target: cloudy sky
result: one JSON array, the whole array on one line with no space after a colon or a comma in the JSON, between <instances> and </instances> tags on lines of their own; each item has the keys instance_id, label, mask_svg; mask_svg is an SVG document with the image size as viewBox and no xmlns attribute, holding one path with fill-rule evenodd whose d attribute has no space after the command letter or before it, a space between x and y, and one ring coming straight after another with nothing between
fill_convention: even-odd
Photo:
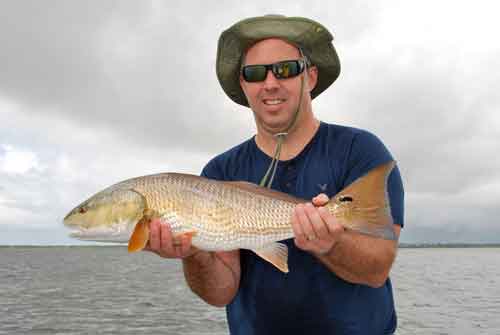
<instances>
[{"instance_id":1,"label":"cloudy sky","mask_svg":"<svg viewBox=\"0 0 500 335\"><path fill-rule=\"evenodd\" d=\"M241 18L272 13L309 17L322 23L333 32L342 67L341 76L333 86L314 101L313 110L324 121L365 128L377 134L386 144L397 159L404 178L406 193L406 226L401 236L404 242L467 241L500 242L500 43L497 35L500 27L496 16L500 8L496 1L407 0L335 1L255 1L237 5L232 1L203 2L185 1L12 1L0 2L0 244L73 244L61 224L62 217L79 202L104 187L128 177L167 171L197 173L212 156L252 136L255 130L250 111L235 104L224 95L215 76L216 43L220 32Z\"/></svg>"}]
</instances>

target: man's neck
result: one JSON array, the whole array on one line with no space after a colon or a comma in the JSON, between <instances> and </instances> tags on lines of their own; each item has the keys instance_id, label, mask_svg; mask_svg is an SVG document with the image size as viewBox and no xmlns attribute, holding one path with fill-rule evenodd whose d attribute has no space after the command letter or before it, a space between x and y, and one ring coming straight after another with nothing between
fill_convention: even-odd
<instances>
[{"instance_id":1,"label":"man's neck","mask_svg":"<svg viewBox=\"0 0 500 335\"><path fill-rule=\"evenodd\" d=\"M299 154L315 135L319 127L320 122L312 115L305 120L296 120L298 121L285 138L281 149L280 160L290 160ZM278 138L273 134L258 128L258 131L255 137L255 141L260 150L261 150L269 156L273 157L275 153Z\"/></svg>"}]
</instances>

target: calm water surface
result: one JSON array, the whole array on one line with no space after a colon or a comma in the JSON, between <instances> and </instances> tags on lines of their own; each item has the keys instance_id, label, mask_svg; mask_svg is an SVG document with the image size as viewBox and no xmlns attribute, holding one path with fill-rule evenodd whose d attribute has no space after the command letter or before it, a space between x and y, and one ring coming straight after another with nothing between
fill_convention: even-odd
<instances>
[{"instance_id":1,"label":"calm water surface","mask_svg":"<svg viewBox=\"0 0 500 335\"><path fill-rule=\"evenodd\" d=\"M176 261L165 261L149 253L127 254L124 247L70 247L32 248L0 248L0 334L209 334L228 334L224 310L206 305L194 296L185 285L180 264ZM392 277L399 317L399 334L500 334L500 248L479 249L401 249L392 273Z\"/></svg>"}]
</instances>

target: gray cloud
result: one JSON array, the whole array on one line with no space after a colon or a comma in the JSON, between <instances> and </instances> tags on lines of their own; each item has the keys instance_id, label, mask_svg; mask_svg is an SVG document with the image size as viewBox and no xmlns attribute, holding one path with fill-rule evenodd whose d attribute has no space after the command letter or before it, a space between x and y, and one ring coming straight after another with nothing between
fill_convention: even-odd
<instances>
[{"instance_id":1,"label":"gray cloud","mask_svg":"<svg viewBox=\"0 0 500 335\"><path fill-rule=\"evenodd\" d=\"M75 4L56 0L49 8L35 2L12 3L3 11L5 18L0 24L1 38L9 42L3 53L5 58L0 65L1 76L0 87L4 94L25 104L48 106L44 112L72 119L84 126L103 125L110 131L132 134L137 140L146 143L164 144L188 147L192 150L210 150L207 142L199 139L214 138L218 148L231 146L235 141L218 134L231 133L234 128L250 129L252 120L249 110L228 104L216 80L214 68L217 38L220 33L238 18L269 12L269 3L260 3L232 8L228 1L210 5L210 15L196 3L184 2L173 7L162 3L105 1L103 6L91 6L87 3ZM356 8L343 4L332 9L346 15L326 15L325 24L336 21L339 26L349 27L344 33L355 37L368 29L375 7L359 14L363 24L347 25ZM309 9L313 14L324 15L323 4L312 2L311 7L295 4L289 8L299 14ZM234 118L234 113L242 110L246 111ZM234 13L226 16L228 7Z\"/></svg>"},{"instance_id":2,"label":"gray cloud","mask_svg":"<svg viewBox=\"0 0 500 335\"><path fill-rule=\"evenodd\" d=\"M175 10L165 7L152 8L151 3L109 2L103 7L84 4L73 5L63 1L51 3L51 10L35 3L13 3L11 7L1 12L7 17L0 23L1 39L8 41L2 53L0 88L4 95L32 106L46 106L45 113L74 120L83 126L92 127L102 125L108 130L133 136L139 141L188 146L193 149L203 147L205 142L198 139L206 137L218 138L218 132L231 131L227 123L212 121L225 118L226 111L214 107L213 96L223 99L214 75L215 41L220 30L201 12L191 18L193 3Z\"/></svg>"},{"instance_id":3,"label":"gray cloud","mask_svg":"<svg viewBox=\"0 0 500 335\"><path fill-rule=\"evenodd\" d=\"M387 76L380 78L384 85L377 86L365 81L356 86L360 99L350 99L342 109L359 111L364 124L370 125L386 138L389 145L393 146L398 155L398 159L405 163L403 167L410 177L416 175L420 178L414 180L408 179L408 186L414 191L425 191L432 188L437 192L452 193L468 188L477 183L486 182L491 176L492 172L496 175L500 163L499 159L485 159L489 152L493 152L496 140L493 132L480 132L484 121L479 115L489 113L481 107L480 97L467 100L465 85L460 85L460 79L455 78L447 68L422 68L417 72L400 75L405 70L378 63L377 70L387 73L398 74L397 78ZM488 108L500 107L498 101L490 100ZM376 77L374 73L368 73L368 77ZM483 159L482 165L476 164Z\"/></svg>"}]
</instances>

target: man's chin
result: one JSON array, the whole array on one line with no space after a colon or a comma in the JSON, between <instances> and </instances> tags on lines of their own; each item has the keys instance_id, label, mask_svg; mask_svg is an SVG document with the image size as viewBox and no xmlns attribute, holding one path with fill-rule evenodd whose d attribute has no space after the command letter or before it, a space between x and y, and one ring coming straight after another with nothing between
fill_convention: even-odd
<instances>
[{"instance_id":1,"label":"man's chin","mask_svg":"<svg viewBox=\"0 0 500 335\"><path fill-rule=\"evenodd\" d=\"M277 133L286 131L289 127L291 120L287 120L285 121L280 121L282 122L277 121L273 122L262 122L261 124L264 129L268 132L272 134L276 134Z\"/></svg>"},{"instance_id":2,"label":"man's chin","mask_svg":"<svg viewBox=\"0 0 500 335\"><path fill-rule=\"evenodd\" d=\"M290 111L282 109L276 110L268 109L270 110L261 110L262 113L256 114L256 121L267 131L271 133L275 133L284 131L288 128L293 119L292 115L293 115Z\"/></svg>"}]
</instances>

